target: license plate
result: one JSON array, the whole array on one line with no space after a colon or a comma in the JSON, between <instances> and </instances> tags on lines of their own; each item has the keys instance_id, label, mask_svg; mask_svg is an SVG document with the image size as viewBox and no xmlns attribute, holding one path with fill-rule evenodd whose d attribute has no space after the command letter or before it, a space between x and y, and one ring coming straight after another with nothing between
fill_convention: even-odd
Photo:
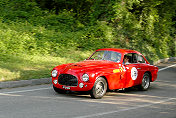
<instances>
[{"instance_id":1,"label":"license plate","mask_svg":"<svg viewBox=\"0 0 176 118\"><path fill-rule=\"evenodd\" d=\"M70 89L70 87L63 86L64 89Z\"/></svg>"}]
</instances>

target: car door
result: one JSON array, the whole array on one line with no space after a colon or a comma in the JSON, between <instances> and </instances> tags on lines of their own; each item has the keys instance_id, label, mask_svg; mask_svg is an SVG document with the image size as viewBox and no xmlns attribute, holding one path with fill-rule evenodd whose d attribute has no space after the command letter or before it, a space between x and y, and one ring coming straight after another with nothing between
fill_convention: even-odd
<instances>
[{"instance_id":1,"label":"car door","mask_svg":"<svg viewBox=\"0 0 176 118\"><path fill-rule=\"evenodd\" d=\"M140 72L141 76L139 81L138 84L141 84L142 82L142 80L144 73L148 71L149 70L148 65L147 63L146 65L146 62L142 55L140 55L138 54L137 58L137 62L140 66Z\"/></svg>"},{"instance_id":2,"label":"car door","mask_svg":"<svg viewBox=\"0 0 176 118\"><path fill-rule=\"evenodd\" d=\"M112 52L111 55L111 56L110 60L114 62L115 62L113 67L108 69L110 69L110 74L106 74L108 75L106 76L108 79L109 89L119 89L124 88L125 84L126 73L125 66L123 64L119 63L121 60L121 54L116 52Z\"/></svg>"},{"instance_id":3,"label":"car door","mask_svg":"<svg viewBox=\"0 0 176 118\"><path fill-rule=\"evenodd\" d=\"M134 86L139 84L141 80L142 75L142 71L141 64L139 63L137 63L137 59L138 55L137 53L129 53L125 55L129 58L129 62L128 64L124 64L124 65L126 69L126 80L124 89L125 88L126 88Z\"/></svg>"},{"instance_id":4,"label":"car door","mask_svg":"<svg viewBox=\"0 0 176 118\"><path fill-rule=\"evenodd\" d=\"M115 77L113 77L117 80L116 81L112 83L115 84L115 89L120 89L125 87L126 81L126 70L124 65L122 64L118 64L117 68L119 69L114 69L113 72Z\"/></svg>"}]
</instances>

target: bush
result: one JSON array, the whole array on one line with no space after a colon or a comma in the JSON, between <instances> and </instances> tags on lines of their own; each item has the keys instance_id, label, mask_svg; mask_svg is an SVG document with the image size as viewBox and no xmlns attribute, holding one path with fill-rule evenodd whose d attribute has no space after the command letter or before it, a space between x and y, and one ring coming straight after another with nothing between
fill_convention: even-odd
<instances>
[{"instance_id":1,"label":"bush","mask_svg":"<svg viewBox=\"0 0 176 118\"><path fill-rule=\"evenodd\" d=\"M1 12L0 17L1 20L0 25L0 33L2 34L0 38L0 50L4 53L19 54L17 53L52 55L62 55L63 50L94 50L98 48L112 47L134 49L144 53L150 60L154 60L171 56L175 56L176 51L175 46L175 29L173 19L175 11L173 10L176 4L170 1L166 2L165 0L159 1L152 1L147 2L138 0L130 1L126 0L122 1L115 0L109 1L110 0L84 1L67 1L68 4L57 1L50 1L51 7L46 7L47 1L29 0L0 0L0 8ZM57 4L60 7L63 3L64 7L57 8ZM82 7L86 4L88 5L84 8ZM171 9L168 13L166 9ZM52 7L53 3L57 3Z\"/></svg>"}]
</instances>

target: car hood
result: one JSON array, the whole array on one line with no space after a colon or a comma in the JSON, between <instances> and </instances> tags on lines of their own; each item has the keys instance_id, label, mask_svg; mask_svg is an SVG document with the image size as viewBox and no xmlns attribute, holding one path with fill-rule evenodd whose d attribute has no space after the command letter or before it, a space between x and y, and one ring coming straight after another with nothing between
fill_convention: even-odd
<instances>
[{"instance_id":1,"label":"car hood","mask_svg":"<svg viewBox=\"0 0 176 118\"><path fill-rule=\"evenodd\" d=\"M63 69L62 72L66 73L68 71L76 71L76 72L80 71L84 72L87 71L91 71L99 69L113 68L111 67L115 66L115 62L103 60L85 60L85 61L74 63L70 65L65 66L67 67L61 68Z\"/></svg>"}]
</instances>

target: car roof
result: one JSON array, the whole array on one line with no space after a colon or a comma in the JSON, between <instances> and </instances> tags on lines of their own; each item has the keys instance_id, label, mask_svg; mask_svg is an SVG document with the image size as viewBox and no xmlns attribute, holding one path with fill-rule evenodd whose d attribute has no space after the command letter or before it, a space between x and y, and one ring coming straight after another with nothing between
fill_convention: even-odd
<instances>
[{"instance_id":1,"label":"car roof","mask_svg":"<svg viewBox=\"0 0 176 118\"><path fill-rule=\"evenodd\" d=\"M134 50L127 49L113 48L105 48L96 50L97 51L105 50L110 51L115 51L120 53L124 55L128 53L136 53L140 55L143 55L139 52ZM144 56L143 56L145 60L147 63L148 65L149 63Z\"/></svg>"},{"instance_id":2,"label":"car roof","mask_svg":"<svg viewBox=\"0 0 176 118\"><path fill-rule=\"evenodd\" d=\"M104 48L102 49L95 50L98 51L105 50L110 51L114 51L126 54L127 53L135 53L142 54L137 51L128 49L112 48Z\"/></svg>"}]
</instances>

